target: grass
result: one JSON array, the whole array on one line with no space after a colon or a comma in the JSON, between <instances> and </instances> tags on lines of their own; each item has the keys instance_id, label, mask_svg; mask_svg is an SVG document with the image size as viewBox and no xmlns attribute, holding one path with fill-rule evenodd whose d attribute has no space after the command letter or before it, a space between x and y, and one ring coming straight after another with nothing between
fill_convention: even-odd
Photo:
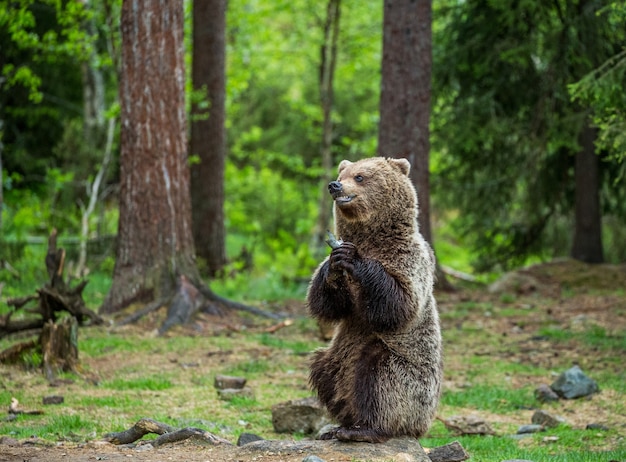
<instances>
[{"instance_id":1,"label":"grass","mask_svg":"<svg viewBox=\"0 0 626 462\"><path fill-rule=\"evenodd\" d=\"M626 460L626 373L623 367L626 337L623 320L623 299L608 321L573 324L569 306L577 307L577 293L569 291L567 299L552 300L535 294L526 298L515 294L491 295L476 291L459 299L441 297L443 330L446 355L446 382L439 413L443 417L476 414L491 424L496 436L455 436L438 420L421 443L428 448L459 440L474 460L492 462L513 459L569 462ZM175 329L166 337L154 337L148 328L133 327L117 331L98 326L79 329L79 348L83 376L63 375L74 382L52 390L37 367L41 355L31 353L20 366L0 365L0 406L6 407L15 396L23 409L44 409L45 415L22 415L10 422L0 422L0 434L25 439L34 435L50 442L100 440L106 433L130 428L139 418L148 417L179 427L195 425L233 441L243 432L255 433L270 439L287 439L304 437L274 433L271 418L271 406L284 401L312 395L308 387L308 353L325 344L317 338L317 325L302 314L293 324L274 333L265 333L261 327L209 336L192 329ZM557 373L584 359L583 370L600 384L601 393L589 399L543 404L536 402L532 391L540 383L551 383ZM536 407L566 418L567 425L521 438L513 437L520 425L528 424ZM255 396L220 400L213 386L217 374L244 376ZM66 397L63 405L42 406L42 397L57 393ZM607 424L609 431L584 430L586 424L594 421ZM0 350L16 341L0 338Z\"/></svg>"}]
</instances>

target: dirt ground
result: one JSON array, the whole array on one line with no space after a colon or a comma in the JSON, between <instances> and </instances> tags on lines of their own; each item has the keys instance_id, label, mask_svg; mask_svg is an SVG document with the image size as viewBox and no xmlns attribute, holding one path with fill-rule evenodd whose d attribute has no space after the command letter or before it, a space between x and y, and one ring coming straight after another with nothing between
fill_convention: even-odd
<instances>
[{"instance_id":1,"label":"dirt ground","mask_svg":"<svg viewBox=\"0 0 626 462\"><path fill-rule=\"evenodd\" d=\"M565 358L574 362L591 364L603 360L601 351L586 351L583 358L566 343L551 343L537 334L538 329L546 323L573 331L592 325L603 327L608 333L626 331L626 294L622 289L626 289L626 266L598 265L592 266L566 261L532 267L516 272L508 286L493 294L486 287L460 290L452 293L438 294L444 329L458 329L461 323L469 323L501 338L497 347L486 345L451 344L446 356L450 369L455 369L455 362L471 356L493 356L522 363L547 367L553 362L562 364ZM148 443L133 447L120 447L101 441L82 443L59 442L53 446L40 441L14 442L6 439L0 441L0 462L118 461L265 461L269 462L300 461L308 454L314 454L328 461L352 461L359 457L359 451L363 450L363 459L377 460L367 454L368 445L354 445L350 453L343 452L325 442L306 443L285 440L281 450L252 451L227 445L204 446L190 441L153 449ZM505 306L510 312L505 316L490 315L483 310L471 311L461 317L445 316L464 304L490 302L498 306ZM588 407L583 406L569 421L576 427L599 418L598 410L591 401ZM119 358L106 355L106 359L96 358L91 366L104 374L115 367ZM279 307L294 316L304 314L301 300ZM603 416L613 425L626 428L626 416ZM448 389L463 388L465 377L459 376L445 385ZM235 354L228 352L214 355L211 360L218 362L228 360L222 354ZM266 352L262 347L253 353L262 356L274 354L269 347ZM211 319L200 319L199 324L205 323L207 330L215 327ZM230 329L237 321L221 323L219 329ZM519 423L529 423L527 413L520 413ZM620 400L624 397L603 394L602 399ZM398 454L393 460L412 460L405 455ZM0 423L0 436L6 431L5 423ZM526 316L530 306L538 315ZM146 324L128 328L146 329ZM172 368L181 366L170 359ZM145 358L131 358L137 361L145 361ZM169 367L167 361L158 367ZM510 377L522 381L525 377Z\"/></svg>"}]
</instances>

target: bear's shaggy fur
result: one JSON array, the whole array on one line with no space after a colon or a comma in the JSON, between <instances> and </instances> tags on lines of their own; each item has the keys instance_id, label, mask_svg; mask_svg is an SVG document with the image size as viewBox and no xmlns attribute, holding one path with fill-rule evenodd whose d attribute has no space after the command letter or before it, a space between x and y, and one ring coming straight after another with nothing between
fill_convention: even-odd
<instances>
[{"instance_id":1,"label":"bear's shaggy fur","mask_svg":"<svg viewBox=\"0 0 626 462\"><path fill-rule=\"evenodd\" d=\"M345 160L340 163L338 180L329 183L329 190L334 200L336 236L344 241L320 264L312 278L307 295L309 313L318 320L338 323L336 331L329 348L315 351L310 370L310 383L329 412L341 426L321 436L323 440L334 438L346 441L384 442L389 438L403 435L419 437L425 434L434 418L440 395L443 368L442 345L437 308L433 293L435 266L434 255L430 246L419 233L417 194L408 176L410 167L408 160L376 157L353 163Z\"/></svg>"}]
</instances>

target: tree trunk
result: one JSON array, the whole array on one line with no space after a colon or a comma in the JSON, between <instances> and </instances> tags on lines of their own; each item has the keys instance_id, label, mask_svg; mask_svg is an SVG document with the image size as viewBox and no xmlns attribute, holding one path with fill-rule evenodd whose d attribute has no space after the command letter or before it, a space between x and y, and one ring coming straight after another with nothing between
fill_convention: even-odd
<instances>
[{"instance_id":1,"label":"tree trunk","mask_svg":"<svg viewBox=\"0 0 626 462\"><path fill-rule=\"evenodd\" d=\"M378 146L379 155L407 158L411 164L411 177L418 192L420 208L420 231L428 242L432 242L430 219L429 180L429 121L431 88L430 84L432 60L431 49L431 0L385 0L384 5L382 74L380 109L380 120Z\"/></svg>"},{"instance_id":2,"label":"tree trunk","mask_svg":"<svg viewBox=\"0 0 626 462\"><path fill-rule=\"evenodd\" d=\"M226 263L224 212L224 169L226 153L225 112L225 42L226 0L193 0L193 41L192 76L194 91L206 89L206 96L201 103L194 102L192 109L190 152L200 160L191 164L191 187L193 234L197 255L205 260L208 275L214 276ZM204 106L208 100L208 109Z\"/></svg>"},{"instance_id":3,"label":"tree trunk","mask_svg":"<svg viewBox=\"0 0 626 462\"><path fill-rule=\"evenodd\" d=\"M168 315L161 332L175 323L188 321L197 309L219 315L223 308L244 310L271 317L276 316L248 306L221 298L201 283L195 263L195 252L191 224L190 179L187 152L187 128L184 85L183 0L124 0L122 6L122 51L120 85L121 123L120 187L119 222L116 258L112 286L99 312L109 314L118 312L134 303L150 303L142 314L169 304Z\"/></svg>"},{"instance_id":4,"label":"tree trunk","mask_svg":"<svg viewBox=\"0 0 626 462\"><path fill-rule=\"evenodd\" d=\"M381 97L380 102L380 118L378 144L378 153L382 156L405 158L411 163L410 175L418 195L420 210L418 217L420 232L433 247L430 213L429 161L429 127L432 57L432 7L431 0L385 0L384 6ZM445 275L438 266L437 283L440 288L450 288Z\"/></svg>"},{"instance_id":5,"label":"tree trunk","mask_svg":"<svg viewBox=\"0 0 626 462\"><path fill-rule=\"evenodd\" d=\"M595 152L594 142L595 138L595 130L586 123L580 135L581 148L576 155L575 162L575 224L573 244L571 254L573 258L588 263L603 263L602 229L599 190L599 159Z\"/></svg>"},{"instance_id":6,"label":"tree trunk","mask_svg":"<svg viewBox=\"0 0 626 462\"><path fill-rule=\"evenodd\" d=\"M314 234L313 252L321 252L325 250L325 236L331 220L331 207L328 199L329 197L326 187L333 177L332 138L333 133L332 114L334 95L334 71L335 73L340 17L340 0L328 0L326 21L324 25L324 40L321 50L320 75L320 99L323 116L321 152L321 157L323 174L322 181L323 186L319 204L319 212L316 230Z\"/></svg>"},{"instance_id":7,"label":"tree trunk","mask_svg":"<svg viewBox=\"0 0 626 462\"><path fill-rule=\"evenodd\" d=\"M121 123L120 186L118 245L112 286L100 311L104 313L114 313L136 302L145 302L165 296L174 291L176 275L186 274L194 281L198 280L194 259L194 248L191 230L191 204L189 192L189 170L187 164L187 146L184 81L183 0L162 3L157 0L125 1L122 5L122 56L120 86Z\"/></svg>"}]
</instances>

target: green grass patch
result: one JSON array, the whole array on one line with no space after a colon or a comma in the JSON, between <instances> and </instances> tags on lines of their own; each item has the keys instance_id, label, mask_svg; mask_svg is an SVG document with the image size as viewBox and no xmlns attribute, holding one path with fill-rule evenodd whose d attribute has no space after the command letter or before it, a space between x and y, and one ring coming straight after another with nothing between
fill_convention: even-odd
<instances>
[{"instance_id":1,"label":"green grass patch","mask_svg":"<svg viewBox=\"0 0 626 462\"><path fill-rule=\"evenodd\" d=\"M590 347L597 348L603 350L621 350L626 352L626 332L622 331L613 333L608 333L604 327L593 325L580 332L574 332L568 329L564 329L557 326L549 326L543 327L539 330L538 334L551 340L562 342L570 341L574 341L582 343Z\"/></svg>"},{"instance_id":2,"label":"green grass patch","mask_svg":"<svg viewBox=\"0 0 626 462\"><path fill-rule=\"evenodd\" d=\"M150 376L148 377L141 377L133 379L128 379L116 378L112 380L104 382L102 385L104 388L121 391L126 390L145 390L158 391L170 389L173 385L169 379L159 376Z\"/></svg>"},{"instance_id":3,"label":"green grass patch","mask_svg":"<svg viewBox=\"0 0 626 462\"><path fill-rule=\"evenodd\" d=\"M309 353L322 345L320 342L314 341L305 341L284 339L267 333L263 333L258 338L260 344L271 347L283 350L287 350L294 354L305 354Z\"/></svg>"},{"instance_id":4,"label":"green grass patch","mask_svg":"<svg viewBox=\"0 0 626 462\"><path fill-rule=\"evenodd\" d=\"M493 412L511 412L528 407L534 401L532 388L524 388L517 390L502 388L486 385L474 385L463 390L452 392L445 392L442 397L441 404L453 407L471 408L479 410L487 410Z\"/></svg>"},{"instance_id":5,"label":"green grass patch","mask_svg":"<svg viewBox=\"0 0 626 462\"><path fill-rule=\"evenodd\" d=\"M626 447L622 447L608 451L589 451L590 439L589 431L563 430L558 432L544 432L528 437L529 441L525 439L520 441L508 436L491 436L429 437L419 440L424 447L433 447L447 444L453 439L458 440L471 456L471 460L486 462L498 462L515 459L542 462L578 462L621 461L626 459ZM549 436L558 436L559 440L551 442L544 442L544 438Z\"/></svg>"}]
</instances>

